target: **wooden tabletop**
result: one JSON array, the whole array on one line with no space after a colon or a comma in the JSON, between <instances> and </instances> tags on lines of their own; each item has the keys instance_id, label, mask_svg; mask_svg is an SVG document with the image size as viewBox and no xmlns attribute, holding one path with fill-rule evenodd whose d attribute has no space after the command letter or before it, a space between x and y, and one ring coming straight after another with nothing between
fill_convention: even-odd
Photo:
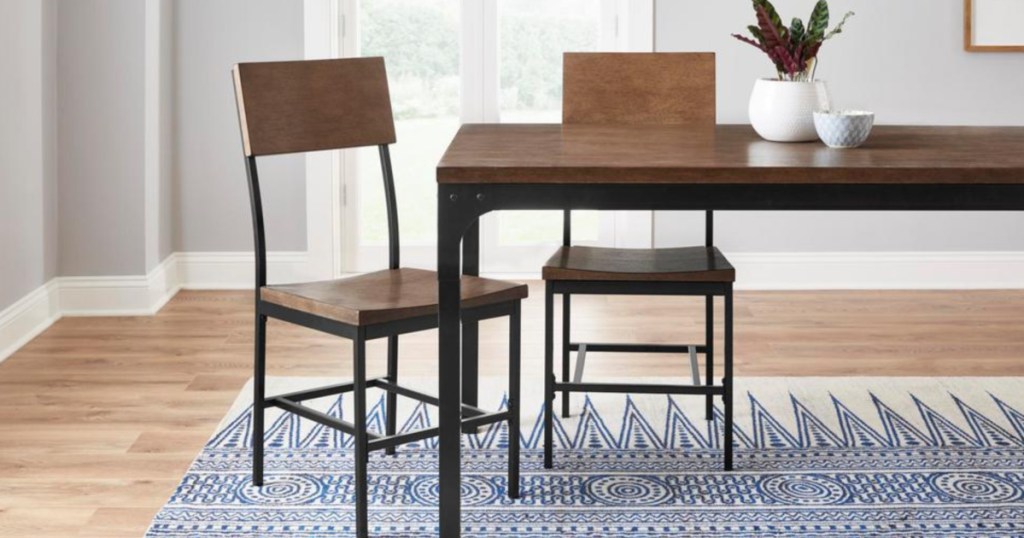
<instances>
[{"instance_id":1,"label":"wooden tabletop","mask_svg":"<svg viewBox=\"0 0 1024 538\"><path fill-rule=\"evenodd\" d=\"M1024 127L962 127L876 126L866 144L858 149L831 150L819 142L787 144L763 141L748 125L722 125L712 128L668 126L629 126L539 124L470 124L462 126L437 167L438 183L721 183L898 184L902 183L985 184L1024 183Z\"/></svg>"}]
</instances>

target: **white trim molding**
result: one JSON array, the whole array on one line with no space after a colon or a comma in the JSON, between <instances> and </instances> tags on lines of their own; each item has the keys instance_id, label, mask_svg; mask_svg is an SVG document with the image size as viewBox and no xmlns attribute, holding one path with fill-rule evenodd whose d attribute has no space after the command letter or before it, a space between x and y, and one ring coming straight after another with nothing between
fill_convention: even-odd
<instances>
[{"instance_id":1,"label":"white trim molding","mask_svg":"<svg viewBox=\"0 0 1024 538\"><path fill-rule=\"evenodd\" d=\"M192 252L175 254L177 269L182 289L253 289L255 279L253 252ZM324 278L309 264L309 255L305 252L267 252L267 265L268 283L283 283L315 280Z\"/></svg>"},{"instance_id":2,"label":"white trim molding","mask_svg":"<svg viewBox=\"0 0 1024 538\"><path fill-rule=\"evenodd\" d=\"M180 289L252 289L254 281L254 258L252 252L195 252L172 254L146 275L78 277L56 277L0 312L0 362L12 354L63 316L134 316L155 315ZM268 256L268 278L270 282L293 282L317 279L306 252L270 252Z\"/></svg>"},{"instance_id":3,"label":"white trim molding","mask_svg":"<svg viewBox=\"0 0 1024 538\"><path fill-rule=\"evenodd\" d=\"M59 318L60 314L56 291L58 284L56 278L41 286L0 312L0 362L5 359L46 329Z\"/></svg>"},{"instance_id":4,"label":"white trim molding","mask_svg":"<svg viewBox=\"0 0 1024 538\"><path fill-rule=\"evenodd\" d=\"M897 290L964 289L1024 289L1024 252L827 252L805 253L730 253L729 257L737 269L737 288L744 290ZM129 316L154 314L181 289L252 289L254 277L252 252L194 252L172 254L146 276L57 277L0 312L0 362L63 316ZM270 282L295 282L315 279L306 252L268 252L268 278ZM501 276L521 280L539 278L537 274L521 273Z\"/></svg>"},{"instance_id":5,"label":"white trim molding","mask_svg":"<svg viewBox=\"0 0 1024 538\"><path fill-rule=\"evenodd\" d=\"M736 289L754 290L898 290L959 289L1024 289L1024 252L823 252L801 253L726 253L737 270Z\"/></svg>"},{"instance_id":6,"label":"white trim molding","mask_svg":"<svg viewBox=\"0 0 1024 538\"><path fill-rule=\"evenodd\" d=\"M181 288L176 255L172 254L146 275L130 276L68 277L56 278L59 310L62 316L117 316L154 315Z\"/></svg>"},{"instance_id":7,"label":"white trim molding","mask_svg":"<svg viewBox=\"0 0 1024 538\"><path fill-rule=\"evenodd\" d=\"M154 314L181 289L208 289L212 290L251 289L254 284L254 258L252 252L195 252L172 254L147 275L128 276L60 277L56 279L59 310L62 316L125 316ZM270 252L268 256L268 282L283 283L315 280L319 277L309 264L309 255L305 252Z\"/></svg>"}]
</instances>

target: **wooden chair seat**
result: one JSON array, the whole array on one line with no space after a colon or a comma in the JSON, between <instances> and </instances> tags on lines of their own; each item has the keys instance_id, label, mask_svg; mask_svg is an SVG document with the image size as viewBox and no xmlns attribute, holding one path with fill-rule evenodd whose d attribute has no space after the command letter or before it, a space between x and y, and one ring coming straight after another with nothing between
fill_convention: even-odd
<instances>
[{"instance_id":1,"label":"wooden chair seat","mask_svg":"<svg viewBox=\"0 0 1024 538\"><path fill-rule=\"evenodd\" d=\"M364 326L434 314L438 313L437 286L437 275L434 271L406 268L384 270L342 279L261 287L261 300L356 326ZM462 279L462 308L470 308L527 298L528 286L521 284L464 275Z\"/></svg>"},{"instance_id":2,"label":"wooden chair seat","mask_svg":"<svg viewBox=\"0 0 1024 538\"><path fill-rule=\"evenodd\" d=\"M640 249L606 248L574 246L563 246L556 251L543 268L543 280L599 281L654 281L677 282L735 282L735 270L718 248L705 246L676 248Z\"/></svg>"}]
</instances>

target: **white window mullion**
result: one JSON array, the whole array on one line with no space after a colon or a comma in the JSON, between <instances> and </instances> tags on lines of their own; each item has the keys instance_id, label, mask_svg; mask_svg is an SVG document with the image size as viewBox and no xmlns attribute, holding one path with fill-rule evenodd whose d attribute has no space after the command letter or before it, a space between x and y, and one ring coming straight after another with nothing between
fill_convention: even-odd
<instances>
[{"instance_id":1,"label":"white window mullion","mask_svg":"<svg viewBox=\"0 0 1024 538\"><path fill-rule=\"evenodd\" d=\"M614 34L606 38L614 43L614 50L629 52L654 52L654 0L601 0L608 4L609 12L614 18L614 22L605 24L614 28ZM654 211L616 211L614 215L614 246L621 248L652 248L654 241Z\"/></svg>"},{"instance_id":2,"label":"white window mullion","mask_svg":"<svg viewBox=\"0 0 1024 538\"><path fill-rule=\"evenodd\" d=\"M474 75L482 71L484 56L482 52L483 34L482 24L483 12L482 2L475 0L461 0L460 8L461 26L460 55L460 98L461 102L460 119L462 123L475 123L480 122L483 115L483 97L482 78Z\"/></svg>"},{"instance_id":3,"label":"white window mullion","mask_svg":"<svg viewBox=\"0 0 1024 538\"><path fill-rule=\"evenodd\" d=\"M463 107L471 107L475 114L467 121L465 113L463 123L496 123L500 121L499 102L499 53L498 0L463 0L463 13L472 13L472 18L463 19L463 35L472 35L474 41L464 41L462 48L463 58L473 56L472 65L477 68L472 71L463 71L463 86L469 93L463 97ZM486 269L486 262L494 256L494 249L498 243L498 229L496 215L492 213L480 218L480 252L481 265ZM467 11L467 4L472 4L471 11Z\"/></svg>"},{"instance_id":4,"label":"white window mullion","mask_svg":"<svg viewBox=\"0 0 1024 538\"><path fill-rule=\"evenodd\" d=\"M495 123L500 121L499 102L499 69L500 61L498 49L499 45L500 33L498 25L498 0L478 0L483 8L482 26L483 30L483 42L480 44L484 59L480 76L482 77L483 112L482 121L486 123Z\"/></svg>"},{"instance_id":5,"label":"white window mullion","mask_svg":"<svg viewBox=\"0 0 1024 538\"><path fill-rule=\"evenodd\" d=\"M613 52L625 50L621 45L619 40L620 30L620 0L601 0L602 14L600 28L600 38L598 50L606 52Z\"/></svg>"},{"instance_id":6,"label":"white window mullion","mask_svg":"<svg viewBox=\"0 0 1024 538\"><path fill-rule=\"evenodd\" d=\"M338 190L333 194L341 209L337 219L335 252L339 253L335 263L339 273L367 271L367 262L365 252L361 249L356 236L359 228L359 196L358 157L355 150L343 150L336 153L336 170L340 178ZM359 55L358 0L335 0L337 10L335 17L337 28L336 35L340 57L354 57Z\"/></svg>"}]
</instances>

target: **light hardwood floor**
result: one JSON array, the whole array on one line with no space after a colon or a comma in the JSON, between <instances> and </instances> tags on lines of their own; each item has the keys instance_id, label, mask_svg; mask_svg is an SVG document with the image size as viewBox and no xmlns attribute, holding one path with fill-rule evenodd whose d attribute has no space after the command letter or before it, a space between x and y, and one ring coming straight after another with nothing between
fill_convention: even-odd
<instances>
[{"instance_id":1,"label":"light hardwood floor","mask_svg":"<svg viewBox=\"0 0 1024 538\"><path fill-rule=\"evenodd\" d=\"M140 536L180 479L250 375L252 327L251 292L184 292L179 294L154 317L63 319L0 366L0 536ZM855 375L1024 375L1024 291L908 292L869 291L865 292L739 292L736 301L736 370L738 376ZM702 299L580 297L574 303L574 339L665 342L699 341L702 334ZM269 331L269 375L349 376L350 346L342 340L272 321ZM612 357L595 354L588 362L587 377L686 375L687 365L682 359L663 356ZM524 309L523 382L540 382L542 333L542 289L536 285ZM402 338L401 376L433 376L436 371L436 333L432 331ZM481 331L482 376L504 375L507 323L485 322ZM383 345L370 344L370 374L383 373Z\"/></svg>"}]
</instances>

